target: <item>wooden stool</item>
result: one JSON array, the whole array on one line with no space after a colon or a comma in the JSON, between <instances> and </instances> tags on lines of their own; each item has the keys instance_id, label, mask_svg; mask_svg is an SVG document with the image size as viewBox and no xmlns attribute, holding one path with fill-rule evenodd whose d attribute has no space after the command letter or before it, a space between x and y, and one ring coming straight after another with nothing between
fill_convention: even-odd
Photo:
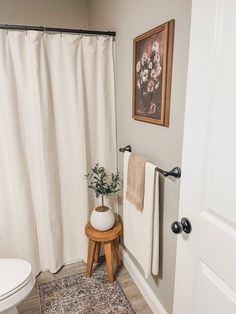
<instances>
[{"instance_id":1,"label":"wooden stool","mask_svg":"<svg viewBox=\"0 0 236 314\"><path fill-rule=\"evenodd\" d=\"M91 276L92 266L93 266L93 262L97 263L100 251L101 243L103 243L106 260L107 269L108 273L108 278L109 282L114 283L114 277L112 263L112 256L113 254L117 262L118 266L121 266L121 261L119 255L119 243L118 238L120 234L121 230L121 223L117 222L111 230L105 231L98 231L92 227L92 226L89 222L85 228L85 232L89 240L88 254L87 265L87 269L86 276L89 277Z\"/></svg>"}]
</instances>

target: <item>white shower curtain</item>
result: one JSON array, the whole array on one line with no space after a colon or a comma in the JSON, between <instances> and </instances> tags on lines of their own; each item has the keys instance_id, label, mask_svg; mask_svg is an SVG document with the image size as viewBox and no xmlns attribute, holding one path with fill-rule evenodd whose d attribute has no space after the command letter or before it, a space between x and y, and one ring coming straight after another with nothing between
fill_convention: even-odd
<instances>
[{"instance_id":1,"label":"white shower curtain","mask_svg":"<svg viewBox=\"0 0 236 314\"><path fill-rule=\"evenodd\" d=\"M113 42L111 37L94 37L65 34L50 34L31 31L26 32L1 30L0 35L0 258L22 258L32 263L35 273L46 268L55 273L64 263L87 258L87 240L84 234L84 228L89 218L89 212L92 208L86 181L84 174L97 162L113 170L116 169L116 145L115 122Z\"/></svg>"}]
</instances>

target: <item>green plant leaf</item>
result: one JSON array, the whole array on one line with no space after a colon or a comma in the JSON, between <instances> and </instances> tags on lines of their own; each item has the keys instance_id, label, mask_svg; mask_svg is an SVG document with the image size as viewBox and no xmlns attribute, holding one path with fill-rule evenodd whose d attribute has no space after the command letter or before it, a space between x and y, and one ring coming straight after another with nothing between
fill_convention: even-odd
<instances>
[{"instance_id":1,"label":"green plant leaf","mask_svg":"<svg viewBox=\"0 0 236 314\"><path fill-rule=\"evenodd\" d=\"M120 184L120 175L118 170L116 174L112 173L110 174L106 172L105 168L96 163L94 167L92 168L91 172L86 175L85 175L87 179L89 182L88 188L93 189L97 198L101 195L103 196L106 195L110 195L116 193L120 190L118 187Z\"/></svg>"}]
</instances>

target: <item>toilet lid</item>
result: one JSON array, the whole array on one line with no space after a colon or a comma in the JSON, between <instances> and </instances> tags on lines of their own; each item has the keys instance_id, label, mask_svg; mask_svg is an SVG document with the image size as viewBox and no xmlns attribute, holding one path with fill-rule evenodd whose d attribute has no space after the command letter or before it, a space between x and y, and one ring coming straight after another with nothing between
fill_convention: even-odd
<instances>
[{"instance_id":1,"label":"toilet lid","mask_svg":"<svg viewBox=\"0 0 236 314\"><path fill-rule=\"evenodd\" d=\"M15 259L0 259L0 300L2 300L16 291L17 291L23 286L27 283L30 277L32 268L30 264L27 262L23 260Z\"/></svg>"}]
</instances>

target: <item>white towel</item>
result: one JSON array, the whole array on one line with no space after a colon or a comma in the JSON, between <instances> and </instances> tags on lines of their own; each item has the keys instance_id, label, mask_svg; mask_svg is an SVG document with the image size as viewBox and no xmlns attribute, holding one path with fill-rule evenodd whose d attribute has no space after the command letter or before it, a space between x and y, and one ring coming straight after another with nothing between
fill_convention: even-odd
<instances>
[{"instance_id":1,"label":"white towel","mask_svg":"<svg viewBox=\"0 0 236 314\"><path fill-rule=\"evenodd\" d=\"M125 246L136 259L142 268L146 279L152 275L157 275L159 270L159 181L159 176L155 169L156 166L149 162L146 162L145 171L145 181L144 204L143 211L141 212L136 209L126 198L127 182L128 166L128 162L130 154L129 152L125 152L124 157L124 169L123 213L124 235L124 242Z\"/></svg>"}]
</instances>

